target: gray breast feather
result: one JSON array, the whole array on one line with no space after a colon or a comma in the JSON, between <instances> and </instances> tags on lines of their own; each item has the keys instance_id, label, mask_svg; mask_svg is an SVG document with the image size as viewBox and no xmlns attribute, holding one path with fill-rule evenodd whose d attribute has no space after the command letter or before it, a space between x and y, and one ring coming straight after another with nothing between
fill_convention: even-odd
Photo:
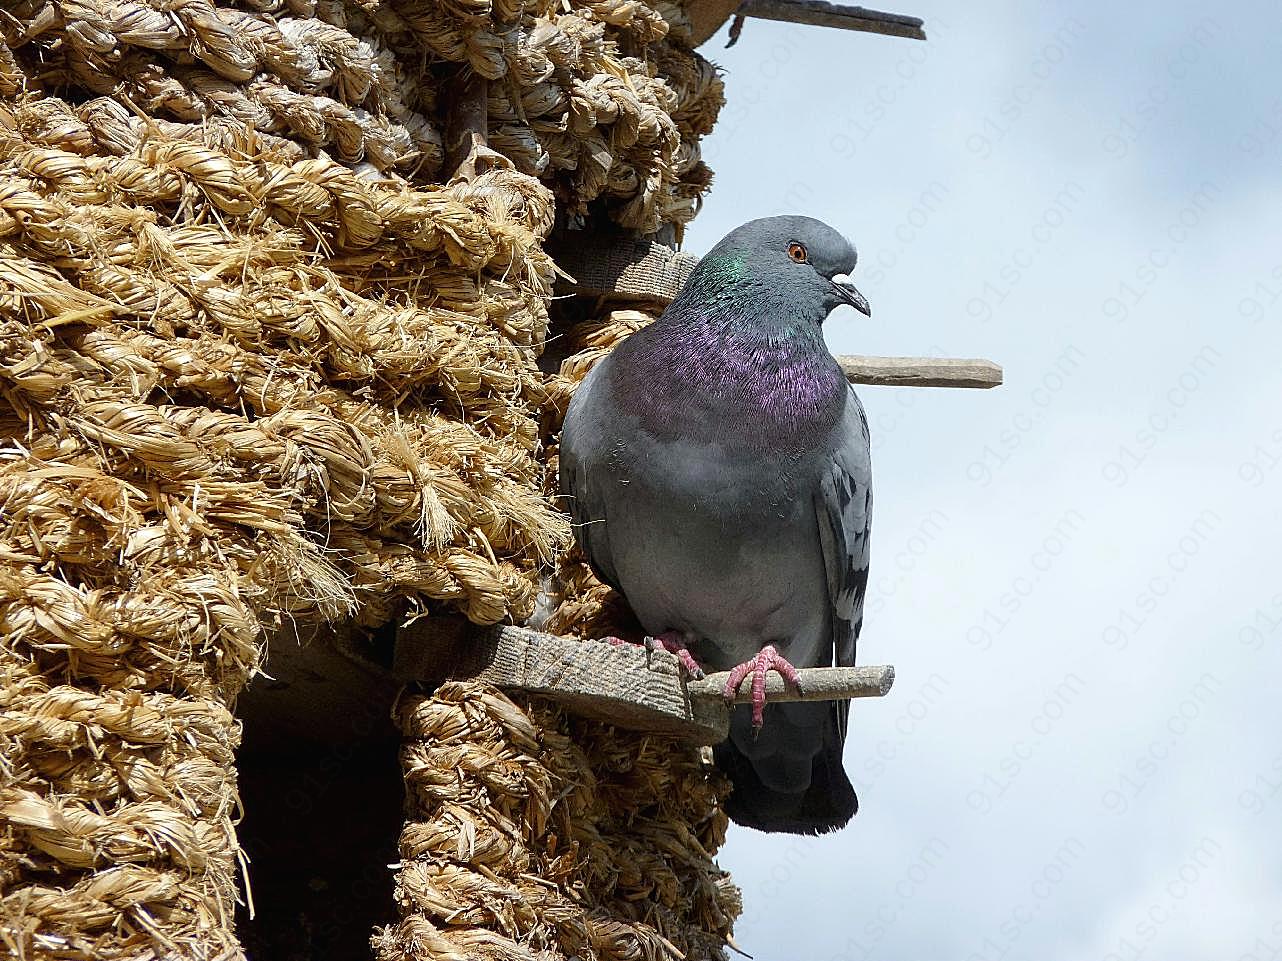
<instances>
[{"instance_id":1,"label":"gray breast feather","mask_svg":"<svg viewBox=\"0 0 1282 961\"><path fill-rule=\"evenodd\" d=\"M813 501L830 611L831 635L830 663L854 665L856 641L861 627L868 574L871 503L871 469L866 415L853 389L831 445L829 459L821 468ZM609 469L600 453L610 449L608 399L604 394L609 358L599 364L579 387L567 413L561 439L560 462L561 487L574 522L576 536L591 566L602 581L621 589L606 518L611 486L605 474ZM843 731L846 712L844 702L840 709Z\"/></svg>"},{"instance_id":2,"label":"gray breast feather","mask_svg":"<svg viewBox=\"0 0 1282 961\"><path fill-rule=\"evenodd\" d=\"M590 372L576 390L567 411L560 440L559 459L559 479L564 501L563 506L571 515L576 538L591 568L600 580L617 590L621 590L614 568L606 522L605 487L596 475L605 465L592 462L590 455L602 446L600 420L593 396L594 388L603 381L607 358Z\"/></svg>"}]
</instances>

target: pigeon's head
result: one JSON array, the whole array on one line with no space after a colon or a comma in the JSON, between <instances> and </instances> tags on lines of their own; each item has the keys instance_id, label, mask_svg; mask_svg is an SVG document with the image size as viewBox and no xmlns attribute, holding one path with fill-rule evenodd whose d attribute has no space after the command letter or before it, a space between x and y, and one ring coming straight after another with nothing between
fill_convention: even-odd
<instances>
[{"instance_id":1,"label":"pigeon's head","mask_svg":"<svg viewBox=\"0 0 1282 961\"><path fill-rule=\"evenodd\" d=\"M821 321L837 306L847 304L870 317L869 301L852 285L849 277L858 262L855 247L837 231L817 219L800 216L778 216L750 221L730 233L711 250L701 265L723 276L730 274L746 286L765 286L787 296L795 302L813 304L819 309Z\"/></svg>"}]
</instances>

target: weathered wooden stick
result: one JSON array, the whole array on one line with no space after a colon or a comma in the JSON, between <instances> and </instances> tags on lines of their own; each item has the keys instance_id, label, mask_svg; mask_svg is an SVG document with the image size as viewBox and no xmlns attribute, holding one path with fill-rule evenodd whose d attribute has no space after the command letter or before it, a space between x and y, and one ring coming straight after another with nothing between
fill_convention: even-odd
<instances>
[{"instance_id":1,"label":"weathered wooden stick","mask_svg":"<svg viewBox=\"0 0 1282 961\"><path fill-rule=\"evenodd\" d=\"M1003 384L1003 371L1000 365L985 359L965 359L910 357L886 357L847 355L837 358L848 380L852 383L886 386L942 387L961 388L991 388Z\"/></svg>"},{"instance_id":2,"label":"weathered wooden stick","mask_svg":"<svg viewBox=\"0 0 1282 961\"><path fill-rule=\"evenodd\" d=\"M445 169L461 179L470 179L476 175L475 163L478 152L487 146L487 112L488 80L461 70L447 84L446 97L450 104L444 140Z\"/></svg>"},{"instance_id":3,"label":"weathered wooden stick","mask_svg":"<svg viewBox=\"0 0 1282 961\"><path fill-rule=\"evenodd\" d=\"M782 677L774 673L767 674L765 690L767 698L772 702L834 700L858 697L880 697L888 693L894 681L894 667L888 666L833 667L800 669L801 691L796 690L786 685ZM729 672L717 672L697 681L688 681L687 688L691 697L722 699L722 692L730 676ZM733 703L749 703L751 698L751 683L750 678L743 680Z\"/></svg>"},{"instance_id":4,"label":"weathered wooden stick","mask_svg":"<svg viewBox=\"0 0 1282 961\"><path fill-rule=\"evenodd\" d=\"M439 617L400 628L397 638L393 671L403 680L475 679L504 688L523 690L553 698L580 712L630 729L678 734L709 745L721 741L728 734L729 710L721 693L728 674L714 674L698 682L687 679L674 656L662 650L650 652L639 646L585 642L510 626L476 629ZM801 669L802 692L785 689L777 675L767 677L767 696L774 701L819 700L883 696L890 688L894 674L891 667Z\"/></svg>"},{"instance_id":5,"label":"weathered wooden stick","mask_svg":"<svg viewBox=\"0 0 1282 961\"><path fill-rule=\"evenodd\" d=\"M738 16L828 27L922 40L926 39L922 18L870 10L856 6L846 6L818 0L747 0L735 11Z\"/></svg>"}]
</instances>

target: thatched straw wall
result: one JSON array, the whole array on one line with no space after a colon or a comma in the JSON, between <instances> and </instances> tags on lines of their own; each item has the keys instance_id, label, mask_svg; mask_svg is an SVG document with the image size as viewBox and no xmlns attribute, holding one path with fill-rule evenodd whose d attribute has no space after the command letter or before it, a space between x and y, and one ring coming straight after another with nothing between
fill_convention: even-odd
<instances>
[{"instance_id":1,"label":"thatched straw wall","mask_svg":"<svg viewBox=\"0 0 1282 961\"><path fill-rule=\"evenodd\" d=\"M523 707L493 690L449 682L430 698L409 699L400 706L401 725L411 738L402 752L412 820L401 835L397 896L404 918L373 939L379 961L457 961L474 958L516 960L573 958L631 961L721 957L723 939L739 910L738 890L710 861L724 839L727 818L716 808L723 781L708 772L697 751L664 738L643 737L570 716L550 704L527 700Z\"/></svg>"},{"instance_id":2,"label":"thatched straw wall","mask_svg":"<svg viewBox=\"0 0 1282 961\"><path fill-rule=\"evenodd\" d=\"M260 665L267 633L284 625L349 621L373 627L395 617L458 610L480 624L529 616L540 578L569 543L566 521L552 503L545 443L574 381L538 371L555 270L542 245L557 216L648 231L688 221L711 178L697 152L722 100L715 70L683 46L684 14L677 3L447 2L28 0L0 15L0 702L0 941L25 958L240 957L231 917L238 890L235 698ZM518 720L495 692L475 691L456 708L482 726L443 729L421 721L448 693L402 704L411 804L401 881L403 924L380 935L383 957L405 957L422 925L487 924L516 947L459 949L467 956L635 956L609 946L610 923L641 923L700 957L729 927L728 909L712 899L715 804L708 774L686 749L658 750L648 739L600 732L576 749L565 739L570 721L541 707ZM432 753L448 739L462 753L522 751L523 786L471 793L471 818L510 820L535 869L594 922L559 920L565 901L528 902L537 924L443 913L410 878L426 826L446 816L415 785L455 755ZM444 91L472 76L488 78L488 145L501 156L476 177L446 185L442 136L452 117ZM702 838L679 846L695 902L672 902L672 886L629 888L617 851L638 817ZM684 778L696 803L619 790L588 797L583 770L643 771L647 786ZM454 838L428 860L486 877L490 854ZM539 802L508 803L535 782L568 784ZM631 861L672 844L654 833ZM637 957L674 956L659 938Z\"/></svg>"}]
</instances>

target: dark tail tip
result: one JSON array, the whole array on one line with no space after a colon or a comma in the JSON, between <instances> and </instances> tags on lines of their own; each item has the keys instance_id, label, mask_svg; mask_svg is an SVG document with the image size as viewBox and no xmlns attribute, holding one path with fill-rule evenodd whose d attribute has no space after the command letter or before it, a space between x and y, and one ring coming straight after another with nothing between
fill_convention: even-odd
<instances>
[{"instance_id":1,"label":"dark tail tip","mask_svg":"<svg viewBox=\"0 0 1282 961\"><path fill-rule=\"evenodd\" d=\"M835 831L846 825L858 810L858 799L841 763L840 741L833 750L828 745L813 758L811 784L804 792L792 794L771 790L765 786L750 760L728 739L714 748L714 757L718 766L732 780L733 790L724 805L727 815L737 824L770 833L819 834Z\"/></svg>"}]
</instances>

